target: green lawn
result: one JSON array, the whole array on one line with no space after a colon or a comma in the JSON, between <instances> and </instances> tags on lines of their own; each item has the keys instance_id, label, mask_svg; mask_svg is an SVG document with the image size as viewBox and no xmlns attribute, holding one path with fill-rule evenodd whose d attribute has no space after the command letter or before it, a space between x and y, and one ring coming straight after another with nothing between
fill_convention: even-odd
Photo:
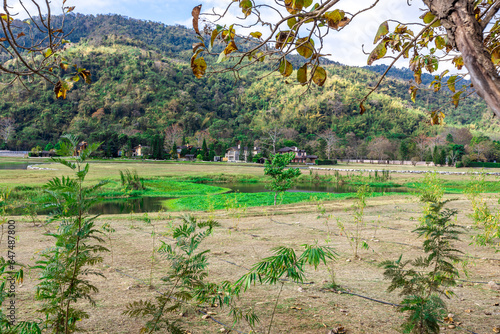
<instances>
[{"instance_id":1,"label":"green lawn","mask_svg":"<svg viewBox=\"0 0 500 334\"><path fill-rule=\"evenodd\" d=\"M274 193L270 192L262 192L258 193L235 193L212 195L187 197L168 200L164 201L164 205L170 210L179 211L206 211L228 209L263 206L272 206L274 203ZM329 200L335 200L351 198L355 197L356 193L318 193L296 192L287 192L279 196L279 204L290 204L302 202L307 202ZM406 193L372 193L370 197L375 197L391 195L403 195Z\"/></svg>"}]
</instances>

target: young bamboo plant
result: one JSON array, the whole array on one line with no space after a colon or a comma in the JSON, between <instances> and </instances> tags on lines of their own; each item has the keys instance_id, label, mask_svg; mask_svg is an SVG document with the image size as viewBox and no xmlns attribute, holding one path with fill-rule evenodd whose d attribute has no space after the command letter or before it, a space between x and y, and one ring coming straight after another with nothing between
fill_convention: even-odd
<instances>
[{"instance_id":1,"label":"young bamboo plant","mask_svg":"<svg viewBox=\"0 0 500 334\"><path fill-rule=\"evenodd\" d=\"M439 333L439 321L446 313L446 306L441 297L454 295L448 288L456 286L456 280L459 276L458 271L453 264L461 261L458 255L460 251L454 248L453 242L457 240L460 233L459 226L452 222L451 218L457 214L457 210L443 209L447 201L436 201L436 197L427 196L424 216L421 225L413 231L420 237L424 237L423 248L426 255L412 260L403 260L402 255L395 261L386 261L380 264L385 269L384 276L392 281L387 291L391 292L397 289L401 289L400 295L404 296L399 311L404 312L408 311L408 316L402 326L405 333L415 333L420 334Z\"/></svg>"},{"instance_id":2,"label":"young bamboo plant","mask_svg":"<svg viewBox=\"0 0 500 334\"><path fill-rule=\"evenodd\" d=\"M43 252L35 267L41 270L40 282L37 286L36 299L44 301L40 310L45 316L44 326L47 332L68 334L77 331L77 322L88 317L87 313L75 305L81 300L86 299L94 306L93 294L99 290L85 277L89 275L103 275L92 267L103 260L100 254L109 250L99 244L105 241L98 235L103 234L93 225L96 217L88 214L89 209L99 201L94 192L106 183L106 180L93 185L84 185L85 179L89 172L89 164L84 164L85 160L98 148L99 144L92 144L82 150L78 150L78 139L70 134L63 137L68 141L63 144L59 154L67 156L75 154L74 161L58 158L52 160L68 167L75 172L75 178L65 177L55 177L45 185L45 190L50 199L46 205L52 212L47 224L58 223L57 232L45 234L55 239L55 246Z\"/></svg>"},{"instance_id":3,"label":"young bamboo plant","mask_svg":"<svg viewBox=\"0 0 500 334\"><path fill-rule=\"evenodd\" d=\"M208 276L207 269L208 264L206 255L210 250L197 251L203 240L211 234L213 229L218 223L212 220L201 222L190 216L183 216L181 225L174 228L172 236L176 239L174 245L167 245L164 241L158 251L169 263L166 275L162 278L163 284L160 295L156 297L156 301L139 301L130 303L124 313L132 317L148 318L140 333L166 332L171 333L186 333L182 329L180 323L168 315L178 310L182 304L195 299L197 290L203 289L205 284L204 279Z\"/></svg>"},{"instance_id":4,"label":"young bamboo plant","mask_svg":"<svg viewBox=\"0 0 500 334\"><path fill-rule=\"evenodd\" d=\"M272 249L274 255L263 259L255 264L248 273L241 277L235 284L235 293L238 294L242 291L246 291L249 287L257 282L261 284L266 283L273 285L279 284L279 289L275 304L274 304L268 329L268 334L271 332L274 318L282 291L287 280L297 283L301 283L306 279L305 274L304 265L311 265L316 269L322 263L327 265L327 260L332 260L336 257L336 253L329 247L304 244L304 251L298 256L293 248L281 246Z\"/></svg>"},{"instance_id":5,"label":"young bamboo plant","mask_svg":"<svg viewBox=\"0 0 500 334\"><path fill-rule=\"evenodd\" d=\"M366 184L361 185L356 192L356 199L353 205L354 213L353 215L354 219L354 230L352 231L346 228L346 227L340 219L337 219L337 224L341 232L348 240L352 250L355 259L359 258L358 254L360 246L365 249L369 249L369 245L363 240L361 234L362 230L366 224L364 220L364 210L366 206L366 200L370 193L369 186Z\"/></svg>"},{"instance_id":6,"label":"young bamboo plant","mask_svg":"<svg viewBox=\"0 0 500 334\"><path fill-rule=\"evenodd\" d=\"M488 205L487 201L482 195L486 190L486 177L485 173L481 173L481 175L471 175L471 179L465 190L467 197L471 202L473 212L471 216L474 222L474 227L480 232L472 238L478 245L485 246L487 245L492 246L498 251L500 251L500 212L492 208Z\"/></svg>"}]
</instances>

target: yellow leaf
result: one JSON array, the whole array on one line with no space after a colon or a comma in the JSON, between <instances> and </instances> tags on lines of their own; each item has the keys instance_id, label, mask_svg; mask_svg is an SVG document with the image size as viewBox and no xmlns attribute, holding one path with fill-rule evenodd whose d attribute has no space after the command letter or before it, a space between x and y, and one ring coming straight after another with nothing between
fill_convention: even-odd
<instances>
[{"instance_id":1,"label":"yellow leaf","mask_svg":"<svg viewBox=\"0 0 500 334\"><path fill-rule=\"evenodd\" d=\"M310 38L307 37L303 38L297 39L296 43L297 49L296 49L299 54L305 58L308 58L312 56L314 49L314 41L309 39Z\"/></svg>"},{"instance_id":2,"label":"yellow leaf","mask_svg":"<svg viewBox=\"0 0 500 334\"><path fill-rule=\"evenodd\" d=\"M386 44L385 40L381 41L371 53L368 59L368 65L372 65L372 63L376 60L383 58L387 52Z\"/></svg>"},{"instance_id":3,"label":"yellow leaf","mask_svg":"<svg viewBox=\"0 0 500 334\"><path fill-rule=\"evenodd\" d=\"M414 103L416 100L416 96L418 89L417 87L413 86L411 86L409 90L410 95L411 97L411 99Z\"/></svg>"},{"instance_id":4,"label":"yellow leaf","mask_svg":"<svg viewBox=\"0 0 500 334\"><path fill-rule=\"evenodd\" d=\"M345 16L345 12L341 10L337 9L333 11L324 13L324 17L326 18L328 26L334 29L338 30L347 25L350 21L350 19Z\"/></svg>"},{"instance_id":5,"label":"yellow leaf","mask_svg":"<svg viewBox=\"0 0 500 334\"><path fill-rule=\"evenodd\" d=\"M52 48L51 50L50 48L48 49L44 52L44 57L47 58L51 55L53 54Z\"/></svg>"},{"instance_id":6,"label":"yellow leaf","mask_svg":"<svg viewBox=\"0 0 500 334\"><path fill-rule=\"evenodd\" d=\"M231 40L231 41L226 47L224 50L224 54L227 55L237 50L239 50L238 49L234 41L235 40Z\"/></svg>"},{"instance_id":7,"label":"yellow leaf","mask_svg":"<svg viewBox=\"0 0 500 334\"><path fill-rule=\"evenodd\" d=\"M421 84L422 82L421 77L421 73L422 75L420 68L419 70L414 72L414 75L415 81L417 84Z\"/></svg>"},{"instance_id":8,"label":"yellow leaf","mask_svg":"<svg viewBox=\"0 0 500 334\"><path fill-rule=\"evenodd\" d=\"M454 103L455 108L457 108L459 104L460 99L460 95L464 92L460 91L458 92L457 92L453 95L452 100L453 105Z\"/></svg>"},{"instance_id":9,"label":"yellow leaf","mask_svg":"<svg viewBox=\"0 0 500 334\"><path fill-rule=\"evenodd\" d=\"M452 61L452 62L458 70L461 70L464 65L464 62L462 56L456 56Z\"/></svg>"},{"instance_id":10,"label":"yellow leaf","mask_svg":"<svg viewBox=\"0 0 500 334\"><path fill-rule=\"evenodd\" d=\"M260 32L253 32L249 34L251 35L251 36L258 39L262 36L262 33Z\"/></svg>"},{"instance_id":11,"label":"yellow leaf","mask_svg":"<svg viewBox=\"0 0 500 334\"><path fill-rule=\"evenodd\" d=\"M291 63L285 59L283 59L280 64L279 71L284 77L287 77L291 75L293 71L293 67Z\"/></svg>"},{"instance_id":12,"label":"yellow leaf","mask_svg":"<svg viewBox=\"0 0 500 334\"><path fill-rule=\"evenodd\" d=\"M491 56L492 62L496 65L498 65L500 62L500 47L497 47L492 51Z\"/></svg>"},{"instance_id":13,"label":"yellow leaf","mask_svg":"<svg viewBox=\"0 0 500 334\"><path fill-rule=\"evenodd\" d=\"M366 108L362 102L360 105L360 115L362 115L366 112Z\"/></svg>"},{"instance_id":14,"label":"yellow leaf","mask_svg":"<svg viewBox=\"0 0 500 334\"><path fill-rule=\"evenodd\" d=\"M87 84L91 84L91 74L89 70L83 69L79 69L78 73Z\"/></svg>"},{"instance_id":15,"label":"yellow leaf","mask_svg":"<svg viewBox=\"0 0 500 334\"><path fill-rule=\"evenodd\" d=\"M307 80L307 64L304 64L303 66L298 69L297 74L297 78L298 82L302 84L302 85L306 84Z\"/></svg>"},{"instance_id":16,"label":"yellow leaf","mask_svg":"<svg viewBox=\"0 0 500 334\"><path fill-rule=\"evenodd\" d=\"M324 68L318 66L315 70L313 75L312 78L313 82L317 85L322 87L325 82L327 77L327 74Z\"/></svg>"},{"instance_id":17,"label":"yellow leaf","mask_svg":"<svg viewBox=\"0 0 500 334\"><path fill-rule=\"evenodd\" d=\"M60 79L56 84L54 90L54 91L58 100L61 96L64 99L66 99L67 91L67 87Z\"/></svg>"},{"instance_id":18,"label":"yellow leaf","mask_svg":"<svg viewBox=\"0 0 500 334\"><path fill-rule=\"evenodd\" d=\"M201 57L199 58L193 59L192 57L191 62L191 66L194 76L199 79L202 78L205 74L205 70L206 72L207 65L203 57ZM197 55L193 56L194 57Z\"/></svg>"}]
</instances>

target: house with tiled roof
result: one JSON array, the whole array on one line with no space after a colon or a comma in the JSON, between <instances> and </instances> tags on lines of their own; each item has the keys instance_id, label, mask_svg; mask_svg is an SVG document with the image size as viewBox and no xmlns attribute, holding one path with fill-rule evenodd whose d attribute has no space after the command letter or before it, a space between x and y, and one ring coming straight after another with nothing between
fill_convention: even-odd
<instances>
[{"instance_id":1,"label":"house with tiled roof","mask_svg":"<svg viewBox=\"0 0 500 334\"><path fill-rule=\"evenodd\" d=\"M282 148L277 151L277 154L283 154L292 152L295 153L295 157L292 161L292 163L306 163L309 158L309 163L314 163L318 156L314 155L308 155L306 151L293 146L294 147L286 147Z\"/></svg>"}]
</instances>

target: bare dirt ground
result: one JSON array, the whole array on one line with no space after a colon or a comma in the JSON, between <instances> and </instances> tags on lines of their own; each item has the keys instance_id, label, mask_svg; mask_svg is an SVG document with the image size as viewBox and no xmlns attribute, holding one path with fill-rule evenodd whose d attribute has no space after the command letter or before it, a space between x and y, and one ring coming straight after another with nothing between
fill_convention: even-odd
<instances>
[{"instance_id":1,"label":"bare dirt ground","mask_svg":"<svg viewBox=\"0 0 500 334\"><path fill-rule=\"evenodd\" d=\"M292 247L299 252L303 243L315 243L333 246L340 256L333 264L336 283L348 291L380 301L398 303L401 298L395 293L386 293L387 283L378 264L385 260L396 260L402 253L406 259L421 255L421 239L411 232L416 226L421 215L421 206L414 197L393 196L368 200L362 237L366 239L371 249L360 251L361 260L355 260L348 240L340 234L336 219L340 219L352 230L352 201L333 201L322 204L330 218L321 218L317 204L309 203L271 208L257 208L247 209L243 218L237 213L218 212L197 214L201 219L213 215L221 224L202 246L211 250L209 257L209 280L215 282L226 280L234 281L244 274L254 263L270 254L270 248L281 245ZM105 262L98 266L106 278L92 278L100 290L95 296L98 305L93 309L89 307L90 319L82 321L81 327L90 333L139 333L143 320L130 318L122 314L128 302L151 299L158 293L145 284L150 275L152 242L151 229L140 220L140 216L125 215L101 217L98 223L110 222L116 232L111 235L112 243L107 245L113 252L105 255ZM271 333L325 333L327 329L342 325L351 333L398 333L405 314L398 313L395 307L348 294L340 294L326 287L331 280L327 267L322 266L316 271L308 268L306 284L286 283L280 298ZM452 289L456 296L446 301L449 311L460 325L452 330L443 324L443 333L493 333L493 327L500 325L500 291L491 290L486 283L493 281L500 283L500 255L489 248L470 245L473 229L465 228L458 247L469 262L469 276L461 275L460 285ZM16 251L17 261L31 265L39 257L36 253L52 245L52 239L43 235L45 227L35 227L30 223L17 221L18 241ZM256 329L261 333L267 332L272 309L278 293L278 286L256 285L241 297L239 304L253 307L262 320ZM34 299L37 271L26 273L24 285L17 287L18 320L34 319L42 317L36 313L37 303ZM209 318L204 320L196 307L186 309L184 316L174 315L190 333L220 333L224 326ZM463 197L447 206L459 210L458 223L466 227L472 223L467 216L470 212L470 203ZM150 215L158 231L167 231L169 222L179 223L178 219L165 213ZM159 257L153 268L153 285L161 291L159 280L168 264ZM232 322L226 311L214 308L202 309L215 312L214 319L230 326ZM242 333L250 333L250 328L242 321L233 328ZM5 255L7 250L4 237L0 251ZM162 238L168 243L170 239Z\"/></svg>"}]
</instances>

